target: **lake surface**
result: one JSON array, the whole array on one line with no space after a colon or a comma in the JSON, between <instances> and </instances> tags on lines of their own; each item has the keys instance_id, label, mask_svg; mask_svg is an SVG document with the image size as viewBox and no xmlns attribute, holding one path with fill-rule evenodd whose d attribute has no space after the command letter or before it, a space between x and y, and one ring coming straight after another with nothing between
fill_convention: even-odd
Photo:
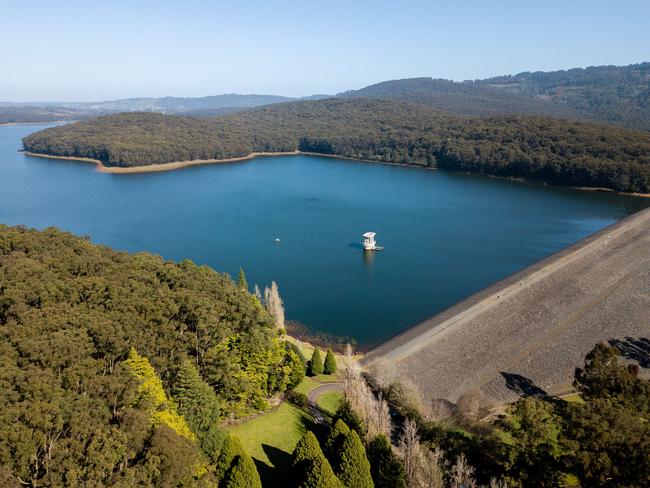
<instances>
[{"instance_id":1,"label":"lake surface","mask_svg":"<svg viewBox=\"0 0 650 488\"><path fill-rule=\"evenodd\" d=\"M0 223L41 228L56 226L120 250L153 252L173 260L189 259L235 276L242 265L250 284L266 285L275 279L285 302L287 318L299 321L314 329L353 338L366 348L386 339L504 277L523 268L629 214L650 205L650 200L420 169L305 156L261 158L246 162L195 167L173 172L117 175L99 173L92 164L33 158L17 152L22 136L50 125L0 126ZM364 231L377 231L377 243L386 248L382 253L364 254L360 245Z\"/></svg>"}]
</instances>

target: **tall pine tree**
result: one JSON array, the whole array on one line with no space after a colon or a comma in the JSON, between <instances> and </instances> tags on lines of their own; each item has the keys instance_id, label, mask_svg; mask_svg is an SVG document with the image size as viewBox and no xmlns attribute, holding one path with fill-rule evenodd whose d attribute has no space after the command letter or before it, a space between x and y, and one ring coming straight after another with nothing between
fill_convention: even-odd
<instances>
[{"instance_id":1,"label":"tall pine tree","mask_svg":"<svg viewBox=\"0 0 650 488\"><path fill-rule=\"evenodd\" d=\"M226 475L233 465L237 458L244 455L245 451L238 437L232 434L226 434L221 450L215 464L215 476L218 482L225 479Z\"/></svg>"},{"instance_id":2,"label":"tall pine tree","mask_svg":"<svg viewBox=\"0 0 650 488\"><path fill-rule=\"evenodd\" d=\"M371 474L376 488L406 488L405 476L403 463L393 451L389 440L385 435L381 434L374 437L368 446L367 453L371 468Z\"/></svg>"},{"instance_id":3,"label":"tall pine tree","mask_svg":"<svg viewBox=\"0 0 650 488\"><path fill-rule=\"evenodd\" d=\"M219 401L212 387L202 380L197 369L191 361L185 360L179 369L172 393L178 407L178 411L184 416L197 438L199 446L211 461L215 462L220 451L224 436L219 428L220 412Z\"/></svg>"},{"instance_id":4,"label":"tall pine tree","mask_svg":"<svg viewBox=\"0 0 650 488\"><path fill-rule=\"evenodd\" d=\"M323 373L328 375L335 374L337 369L337 365L335 356L331 348L328 348L324 362L324 366Z\"/></svg>"},{"instance_id":5,"label":"tall pine tree","mask_svg":"<svg viewBox=\"0 0 650 488\"><path fill-rule=\"evenodd\" d=\"M336 488L342 486L336 477L329 463L325 457L315 436L311 431L307 431L300 440L296 446L292 455L292 460L291 469L293 480L296 486L300 488Z\"/></svg>"},{"instance_id":6,"label":"tall pine tree","mask_svg":"<svg viewBox=\"0 0 650 488\"><path fill-rule=\"evenodd\" d=\"M374 486L370 470L370 464L367 458L364 447L356 431L352 430L345 438L339 453L336 473L342 483L347 487L362 488L373 488Z\"/></svg>"},{"instance_id":7,"label":"tall pine tree","mask_svg":"<svg viewBox=\"0 0 650 488\"><path fill-rule=\"evenodd\" d=\"M222 488L262 488L260 477L253 460L246 452L235 459L230 470L226 474L224 478L219 485Z\"/></svg>"},{"instance_id":8,"label":"tall pine tree","mask_svg":"<svg viewBox=\"0 0 650 488\"><path fill-rule=\"evenodd\" d=\"M249 288L245 273L242 267L241 266L239 271L238 278L238 285L241 290L248 292Z\"/></svg>"},{"instance_id":9,"label":"tall pine tree","mask_svg":"<svg viewBox=\"0 0 650 488\"><path fill-rule=\"evenodd\" d=\"M317 376L323 372L323 363L319 349L315 348L310 361L309 362L309 376Z\"/></svg>"},{"instance_id":10,"label":"tall pine tree","mask_svg":"<svg viewBox=\"0 0 650 488\"><path fill-rule=\"evenodd\" d=\"M341 419L337 419L331 427L325 442L325 453L330 461L336 460L336 457L342 446L344 440L350 432L349 428Z\"/></svg>"}]
</instances>

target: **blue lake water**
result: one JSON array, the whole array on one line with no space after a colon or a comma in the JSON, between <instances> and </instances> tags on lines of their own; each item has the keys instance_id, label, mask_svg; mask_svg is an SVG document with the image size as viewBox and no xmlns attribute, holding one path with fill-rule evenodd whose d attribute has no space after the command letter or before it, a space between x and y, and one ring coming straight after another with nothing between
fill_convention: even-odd
<instances>
[{"instance_id":1,"label":"blue lake water","mask_svg":"<svg viewBox=\"0 0 650 488\"><path fill-rule=\"evenodd\" d=\"M189 259L235 276L242 265L251 284L266 285L275 279L285 302L287 318L302 322L314 329L352 337L364 348L380 342L498 280L650 204L650 200L596 192L589 192L438 171L306 156L260 158L246 162L195 167L173 172L136 174L101 174L90 164L29 157L17 151L22 137L48 125L0 126L0 223L41 228L56 226L120 250L153 252L174 260ZM366 254L360 249L361 233L376 231L378 244L386 248L382 253Z\"/></svg>"}]
</instances>

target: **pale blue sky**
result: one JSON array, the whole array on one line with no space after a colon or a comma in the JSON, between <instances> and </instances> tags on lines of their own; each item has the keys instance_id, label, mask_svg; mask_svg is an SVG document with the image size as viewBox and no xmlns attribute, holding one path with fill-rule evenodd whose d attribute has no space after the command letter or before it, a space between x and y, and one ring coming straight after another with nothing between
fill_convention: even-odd
<instances>
[{"instance_id":1,"label":"pale blue sky","mask_svg":"<svg viewBox=\"0 0 650 488\"><path fill-rule=\"evenodd\" d=\"M0 100L94 100L144 96L198 96L226 93L265 93L296 96L318 93L334 93L389 79L424 76L462 80L530 70L550 70L606 64L628 64L650 60L650 1L480 1L228 1L106 0L102 1L0 0Z\"/></svg>"}]
</instances>

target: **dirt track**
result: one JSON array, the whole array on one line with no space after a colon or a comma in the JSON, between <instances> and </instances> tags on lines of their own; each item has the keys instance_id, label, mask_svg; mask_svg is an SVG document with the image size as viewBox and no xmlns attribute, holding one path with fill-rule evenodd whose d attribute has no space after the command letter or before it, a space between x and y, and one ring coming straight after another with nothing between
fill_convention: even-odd
<instances>
[{"instance_id":1,"label":"dirt track","mask_svg":"<svg viewBox=\"0 0 650 488\"><path fill-rule=\"evenodd\" d=\"M567 389L571 382L574 368L582 363L584 356L599 340L621 339L632 356L640 338L650 338L650 209L646 209L486 289L375 348L364 357L363 366L380 374L409 379L419 387L426 398L444 398L455 401L462 392L479 386L495 401L515 400L519 391L556 393Z\"/></svg>"}]
</instances>

